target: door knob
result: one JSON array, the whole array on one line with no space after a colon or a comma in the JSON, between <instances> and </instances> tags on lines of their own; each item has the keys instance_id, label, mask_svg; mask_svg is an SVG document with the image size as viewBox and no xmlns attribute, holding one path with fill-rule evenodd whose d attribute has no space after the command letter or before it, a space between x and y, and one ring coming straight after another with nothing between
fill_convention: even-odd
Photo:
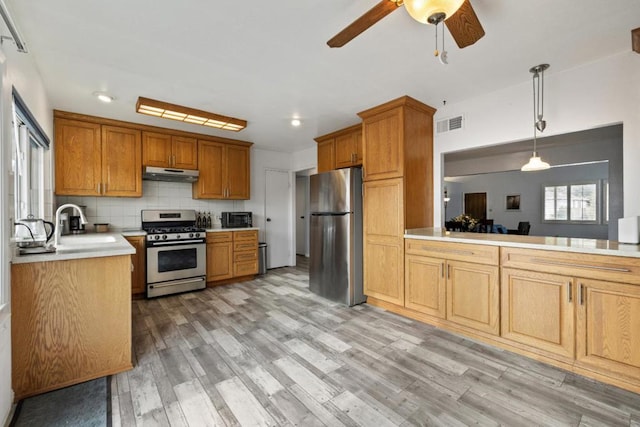
<instances>
[{"instance_id":1,"label":"door knob","mask_svg":"<svg viewBox=\"0 0 640 427\"><path fill-rule=\"evenodd\" d=\"M300 219L304 219L305 217L304 216L300 216Z\"/></svg>"},{"instance_id":2,"label":"door knob","mask_svg":"<svg viewBox=\"0 0 640 427\"><path fill-rule=\"evenodd\" d=\"M271 218L267 218L266 220L267 222L271 222Z\"/></svg>"}]
</instances>

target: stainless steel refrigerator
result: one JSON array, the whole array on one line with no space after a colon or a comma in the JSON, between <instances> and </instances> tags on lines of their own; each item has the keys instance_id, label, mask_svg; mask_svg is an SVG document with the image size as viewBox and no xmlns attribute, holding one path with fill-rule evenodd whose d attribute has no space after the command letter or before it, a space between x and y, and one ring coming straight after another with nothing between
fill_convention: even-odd
<instances>
[{"instance_id":1,"label":"stainless steel refrigerator","mask_svg":"<svg viewBox=\"0 0 640 427\"><path fill-rule=\"evenodd\" d=\"M309 263L310 289L313 293L330 300L351 306L365 302L367 297L363 295L362 262L362 177L360 168L348 168L316 174L310 177L310 208L311 214L310 237L310 259Z\"/></svg>"}]
</instances>

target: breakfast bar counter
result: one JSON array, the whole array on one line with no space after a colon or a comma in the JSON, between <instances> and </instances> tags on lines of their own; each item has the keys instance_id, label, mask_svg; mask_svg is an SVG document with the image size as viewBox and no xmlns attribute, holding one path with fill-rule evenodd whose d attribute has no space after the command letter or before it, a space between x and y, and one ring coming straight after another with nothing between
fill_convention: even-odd
<instances>
[{"instance_id":1,"label":"breakfast bar counter","mask_svg":"<svg viewBox=\"0 0 640 427\"><path fill-rule=\"evenodd\" d=\"M529 236L506 234L465 232L451 232L441 228L419 228L406 230L404 235L405 239L417 239L447 242L478 244L505 247L581 253L640 258L640 245L618 243L617 241L581 238L534 236Z\"/></svg>"}]
</instances>

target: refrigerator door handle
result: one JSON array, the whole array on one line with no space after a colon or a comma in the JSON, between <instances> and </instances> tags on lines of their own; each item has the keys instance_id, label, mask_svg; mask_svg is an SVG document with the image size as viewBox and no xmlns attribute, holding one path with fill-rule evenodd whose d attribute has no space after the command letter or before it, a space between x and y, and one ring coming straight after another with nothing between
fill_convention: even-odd
<instances>
[{"instance_id":1,"label":"refrigerator door handle","mask_svg":"<svg viewBox=\"0 0 640 427\"><path fill-rule=\"evenodd\" d=\"M311 213L311 216L343 216L351 214L351 212L315 212Z\"/></svg>"}]
</instances>

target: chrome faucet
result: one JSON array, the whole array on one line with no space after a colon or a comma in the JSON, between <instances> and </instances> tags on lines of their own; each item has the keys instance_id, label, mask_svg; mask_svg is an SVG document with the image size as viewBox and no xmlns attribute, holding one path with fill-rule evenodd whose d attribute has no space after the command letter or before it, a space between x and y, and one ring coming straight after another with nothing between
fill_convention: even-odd
<instances>
[{"instance_id":1,"label":"chrome faucet","mask_svg":"<svg viewBox=\"0 0 640 427\"><path fill-rule=\"evenodd\" d=\"M79 212L81 224L87 224L88 222L81 208L74 204L68 203L62 205L58 207L55 213L55 223L56 225L54 233L54 247L58 248L59 242L59 238L61 234L60 218L60 214L62 210L69 207L74 208Z\"/></svg>"}]
</instances>

